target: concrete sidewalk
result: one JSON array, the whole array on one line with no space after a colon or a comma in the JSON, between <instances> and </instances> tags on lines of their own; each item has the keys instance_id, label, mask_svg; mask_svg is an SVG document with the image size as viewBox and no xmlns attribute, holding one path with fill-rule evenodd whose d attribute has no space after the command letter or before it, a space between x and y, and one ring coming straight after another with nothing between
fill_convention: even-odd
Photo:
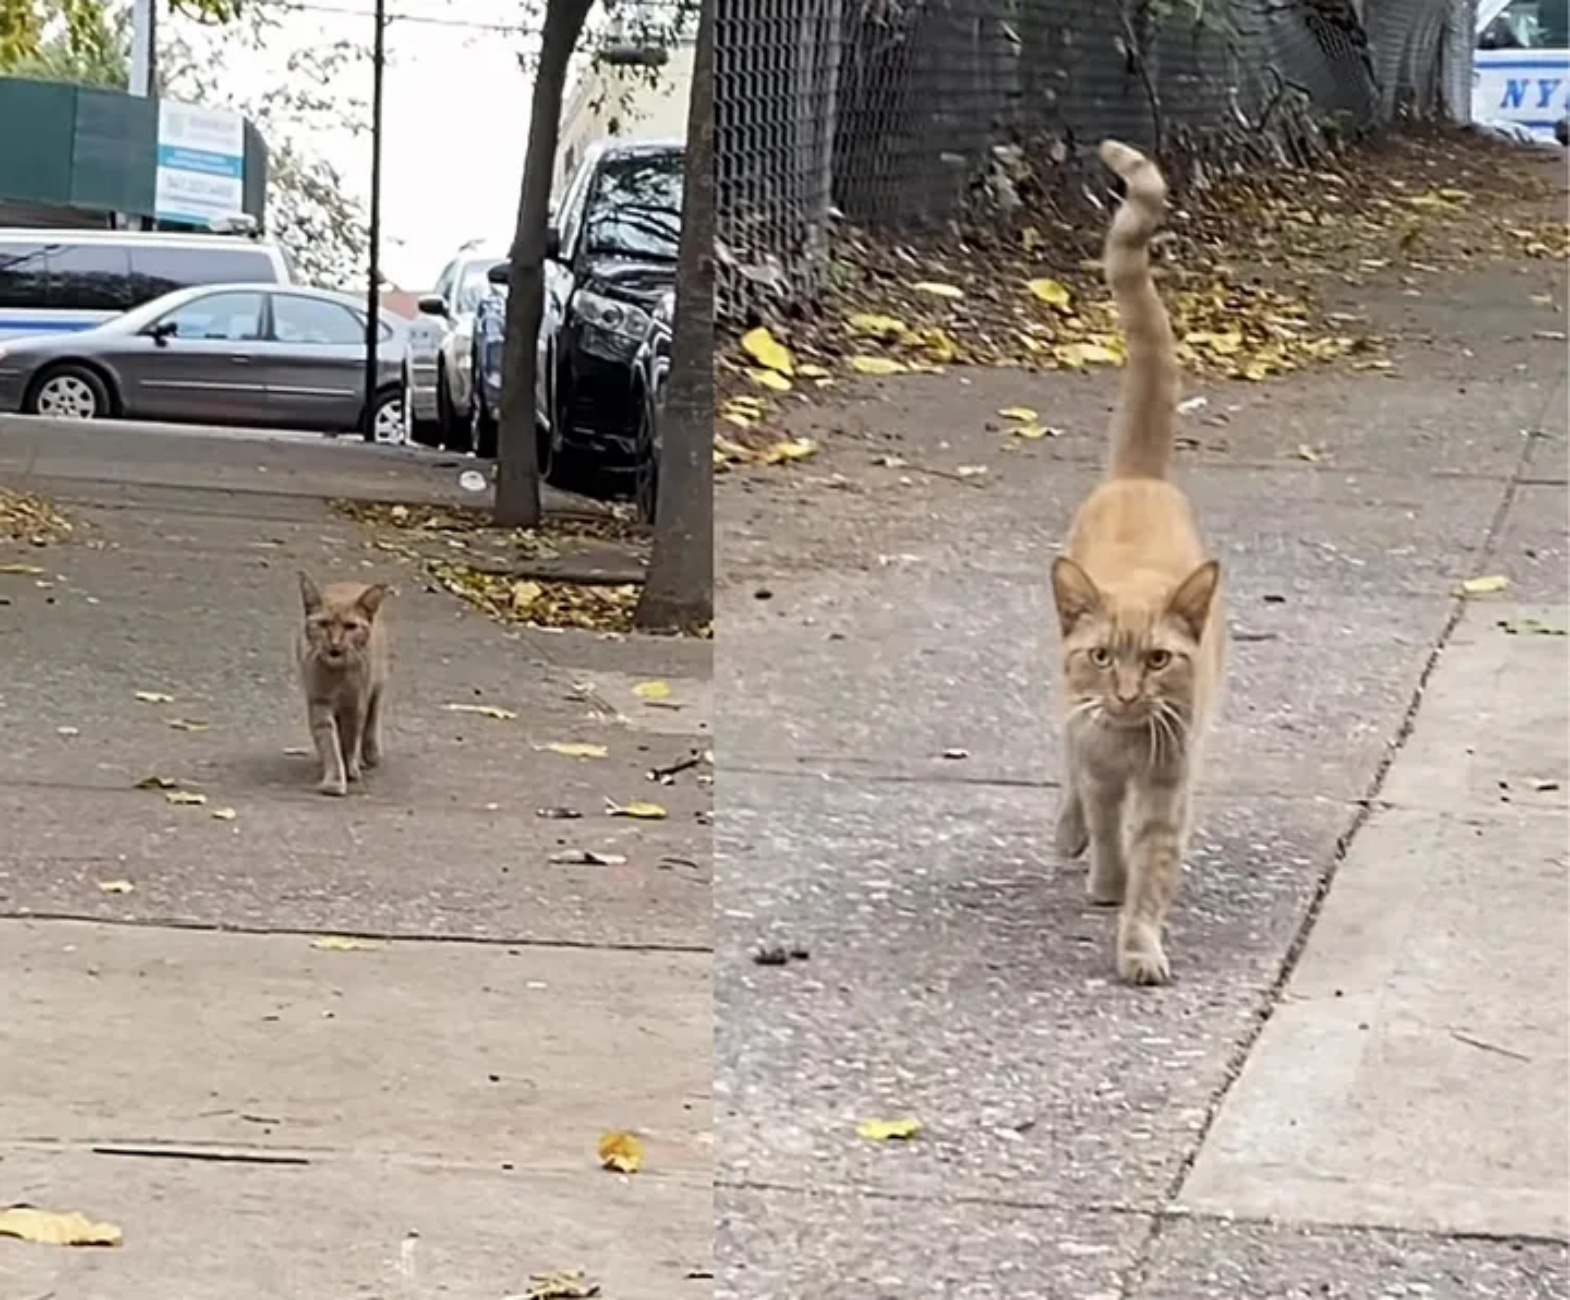
<instances>
[{"instance_id":1,"label":"concrete sidewalk","mask_svg":"<svg viewBox=\"0 0 1570 1300\"><path fill-rule=\"evenodd\" d=\"M424 460L362 447L181 435L29 452L14 440L36 431L0 426L0 466L26 461L79 527L73 541L40 549L5 546L0 561L43 569L0 576L0 726L0 961L8 973L7 1034L0 1075L9 1121L0 1148L0 1200L82 1212L123 1227L121 1251L67 1251L0 1240L0 1296L115 1300L352 1295L493 1300L527 1291L529 1275L583 1268L608 1297L694 1298L711 1288L709 791L692 768L661 786L647 774L712 743L707 645L502 629L440 591L328 510L322 498L371 480L383 499L437 500L453 473ZM342 802L316 796L289 653L299 569L392 581L396 662L386 765ZM597 1139L621 1128L645 1138L647 1167L630 1179L598 1168ZM169 778L207 797L204 806L176 806L139 780ZM611 817L609 807L639 799L666 807L663 821ZM649 707L631 688L649 678L670 684L668 707ZM606 746L604 759L569 758L547 748L566 741ZM365 937L347 952L315 947L322 934Z\"/></svg>"},{"instance_id":2,"label":"concrete sidewalk","mask_svg":"<svg viewBox=\"0 0 1570 1300\"><path fill-rule=\"evenodd\" d=\"M1115 377L976 372L865 384L838 406L803 409L790 432L820 439L823 455L793 471L732 482L720 496L719 787L716 1075L721 1295L736 1300L816 1296L1054 1300L1424 1296L1547 1300L1570 1289L1562 1208L1570 1189L1565 1150L1565 638L1507 634L1494 623L1566 607L1564 345L1532 337L1563 326L1563 274L1538 264L1364 304L1403 342L1392 378L1329 372L1265 385L1203 385L1211 422L1191 421L1179 471L1228 574L1235 643L1228 693L1171 938L1177 982L1147 994L1112 979L1109 920L1084 904L1082 867L1057 864L1049 850L1057 771L1047 559L1100 466ZM995 412L1022 403L1065 436L1006 450ZM1510 576L1517 605L1469 605L1457 631L1459 580L1494 573ZM909 1116L924 1126L910 1144L863 1142L857 1122ZM1477 800L1526 784L1531 804L1476 815L1453 781L1465 769ZM776 968L751 961L759 943L802 947L811 959ZM1307 954L1283 1002L1280 982L1308 933ZM953 476L962 465L988 465L982 481Z\"/></svg>"}]
</instances>

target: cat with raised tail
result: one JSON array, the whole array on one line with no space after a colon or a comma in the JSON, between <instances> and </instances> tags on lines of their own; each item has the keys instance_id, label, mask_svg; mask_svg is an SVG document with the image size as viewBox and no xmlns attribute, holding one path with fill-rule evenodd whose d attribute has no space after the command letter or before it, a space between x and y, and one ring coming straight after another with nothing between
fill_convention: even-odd
<instances>
[{"instance_id":1,"label":"cat with raised tail","mask_svg":"<svg viewBox=\"0 0 1570 1300\"><path fill-rule=\"evenodd\" d=\"M1164 943L1164 922L1176 892L1191 826L1193 794L1205 730L1216 705L1223 670L1226 628L1217 561L1207 558L1189 501L1168 478L1180 388L1174 333L1151 273L1150 243L1165 210L1167 186L1158 166L1132 147L1108 139L1100 147L1101 160L1123 180L1125 194L1105 237L1104 272L1114 298L1128 353L1110 431L1110 463L1106 478L1079 507L1051 579L1060 629L1066 771L1055 846L1067 858L1089 851L1088 893L1094 904L1119 907L1115 962L1121 978L1138 985L1164 984L1172 974Z\"/></svg>"},{"instance_id":2,"label":"cat with raised tail","mask_svg":"<svg viewBox=\"0 0 1570 1300\"><path fill-rule=\"evenodd\" d=\"M304 572L298 574L305 617L297 639L297 658L312 737L320 764L319 793L345 796L348 783L360 780L363 770L376 767L381 762L383 698L389 670L388 636L380 614L388 589L382 584L334 583L321 588Z\"/></svg>"}]
</instances>

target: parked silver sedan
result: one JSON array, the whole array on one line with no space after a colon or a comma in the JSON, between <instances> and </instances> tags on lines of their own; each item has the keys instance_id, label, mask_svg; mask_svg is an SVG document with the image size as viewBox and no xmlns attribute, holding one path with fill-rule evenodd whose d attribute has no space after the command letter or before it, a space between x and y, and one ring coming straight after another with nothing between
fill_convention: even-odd
<instances>
[{"instance_id":1,"label":"parked silver sedan","mask_svg":"<svg viewBox=\"0 0 1570 1300\"><path fill-rule=\"evenodd\" d=\"M227 284L184 289L158 298L88 330L0 340L0 411L88 420L108 417L339 432L360 429L364 410L365 310L363 300L332 291L264 284ZM379 441L402 441L404 432L402 375L407 345L403 324L385 313L381 321L374 417Z\"/></svg>"}]
</instances>

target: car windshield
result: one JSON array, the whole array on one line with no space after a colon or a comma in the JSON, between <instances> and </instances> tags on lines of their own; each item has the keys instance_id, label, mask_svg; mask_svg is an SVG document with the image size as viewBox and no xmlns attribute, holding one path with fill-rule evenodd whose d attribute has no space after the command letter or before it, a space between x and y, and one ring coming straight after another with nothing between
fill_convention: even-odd
<instances>
[{"instance_id":1,"label":"car windshield","mask_svg":"<svg viewBox=\"0 0 1570 1300\"><path fill-rule=\"evenodd\" d=\"M1495 18L1484 26L1479 34L1479 47L1485 50L1532 49L1560 49L1570 45L1570 0L1511 0Z\"/></svg>"},{"instance_id":2,"label":"car windshield","mask_svg":"<svg viewBox=\"0 0 1570 1300\"><path fill-rule=\"evenodd\" d=\"M675 262L678 255L682 200L683 162L680 151L662 150L605 159L600 165L586 210L584 246L588 251Z\"/></svg>"},{"instance_id":3,"label":"car windshield","mask_svg":"<svg viewBox=\"0 0 1570 1300\"><path fill-rule=\"evenodd\" d=\"M471 264L463 273L456 296L455 308L460 313L474 310L485 295L489 288L488 273L492 267L499 264L496 260Z\"/></svg>"}]
</instances>

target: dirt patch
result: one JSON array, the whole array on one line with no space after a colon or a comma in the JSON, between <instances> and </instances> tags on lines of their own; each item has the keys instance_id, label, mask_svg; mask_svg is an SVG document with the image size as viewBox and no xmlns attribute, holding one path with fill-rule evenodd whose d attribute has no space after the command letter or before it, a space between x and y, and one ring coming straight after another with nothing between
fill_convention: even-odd
<instances>
[{"instance_id":1,"label":"dirt patch","mask_svg":"<svg viewBox=\"0 0 1570 1300\"><path fill-rule=\"evenodd\" d=\"M457 595L499 622L548 628L571 628L618 634L630 632L638 594L649 559L650 534L625 511L551 517L537 530L496 528L486 512L463 508L336 501L334 510L362 526L369 547L399 556L421 568L436 585Z\"/></svg>"}]
</instances>

